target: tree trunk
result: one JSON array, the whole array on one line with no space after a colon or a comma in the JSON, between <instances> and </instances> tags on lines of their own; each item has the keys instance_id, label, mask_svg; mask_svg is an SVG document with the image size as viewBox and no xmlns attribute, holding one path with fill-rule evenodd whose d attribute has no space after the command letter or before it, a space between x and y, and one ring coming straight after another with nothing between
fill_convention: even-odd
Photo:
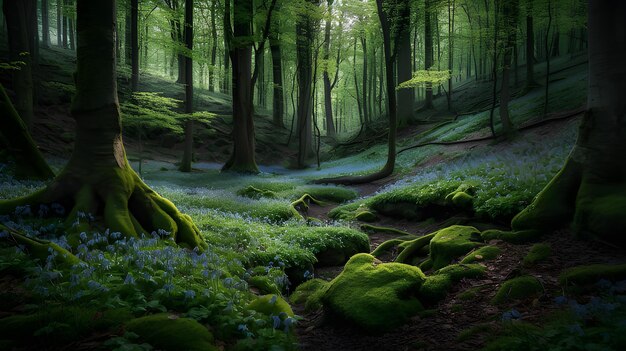
<instances>
[{"instance_id":1,"label":"tree trunk","mask_svg":"<svg viewBox=\"0 0 626 351\"><path fill-rule=\"evenodd\" d=\"M623 35L626 31L626 23L622 20L626 15L626 2L617 1L589 0L588 7L589 64L588 110L581 125L578 140L565 165L561 171L536 198L532 204L512 220L512 227L516 230L532 230L549 231L563 227L573 222L573 230L580 236L594 237L615 243L622 246L626 245L626 180L626 166L622 160L626 150L626 100L623 96L622 86L626 78L626 67L623 63L623 59L626 55L626 43L623 39Z\"/></svg>"},{"instance_id":2,"label":"tree trunk","mask_svg":"<svg viewBox=\"0 0 626 351\"><path fill-rule=\"evenodd\" d=\"M284 128L284 124L283 120L285 111L284 110L284 98L283 75L283 71L282 54L280 38L280 20L278 16L275 16L272 20L269 36L270 49L272 60L273 93L273 121L274 125L280 128Z\"/></svg>"},{"instance_id":3,"label":"tree trunk","mask_svg":"<svg viewBox=\"0 0 626 351\"><path fill-rule=\"evenodd\" d=\"M433 34L432 29L431 14L432 0L425 0L425 7L424 11L425 17L424 28L425 36L424 40L425 48L425 69L428 70L432 68L434 61ZM426 109L434 109L433 101L433 97L432 84L427 82L426 87L426 97L424 107Z\"/></svg>"},{"instance_id":4,"label":"tree trunk","mask_svg":"<svg viewBox=\"0 0 626 351\"><path fill-rule=\"evenodd\" d=\"M388 98L389 120L388 153L386 163L380 171L370 175L358 177L345 177L326 179L321 179L314 182L319 183L350 184L361 184L370 182L387 177L393 173L395 167L396 155L397 117L397 104L395 90L396 86L394 70L393 68L396 58L392 50L392 46L395 47L391 37L391 26L386 11L389 9L383 4L384 0L376 0L377 10L381 25L383 34L383 45L385 57L386 83L386 87Z\"/></svg>"},{"instance_id":5,"label":"tree trunk","mask_svg":"<svg viewBox=\"0 0 626 351\"><path fill-rule=\"evenodd\" d=\"M193 63L191 54L193 49L193 0L185 0L185 23L184 30L185 46L188 51L188 55L185 56L185 112L188 118L185 124L185 143L183 159L181 160L180 171L185 172L191 172L192 167L193 149L193 121L192 117L193 111Z\"/></svg>"},{"instance_id":6,"label":"tree trunk","mask_svg":"<svg viewBox=\"0 0 626 351\"><path fill-rule=\"evenodd\" d=\"M398 18L399 26L405 30L398 32L398 38L396 39L398 44L397 53L397 80L398 84L405 82L411 79L413 74L411 63L411 38L410 34L411 30L410 21L410 4L407 2L403 2L400 9L401 13ZM412 87L407 89L401 89L397 91L398 115L399 126L406 126L413 118L413 112L415 96L415 91Z\"/></svg>"},{"instance_id":7,"label":"tree trunk","mask_svg":"<svg viewBox=\"0 0 626 351\"><path fill-rule=\"evenodd\" d=\"M503 13L504 29L506 36L506 44L504 49L502 73L502 78L500 98L500 117L504 135L510 135L513 131L513 126L509 116L510 86L510 74L514 48L516 44L517 21L519 0L506 0L500 4ZM497 7L495 11L499 10Z\"/></svg>"},{"instance_id":8,"label":"tree trunk","mask_svg":"<svg viewBox=\"0 0 626 351\"><path fill-rule=\"evenodd\" d=\"M327 137L335 138L336 133L333 116L332 101L332 90L330 77L328 68L329 64L330 56L331 31L332 21L332 8L334 0L327 0L328 13L325 24L324 35L324 54L323 58L326 63L326 66L323 73L324 93L325 116Z\"/></svg>"},{"instance_id":9,"label":"tree trunk","mask_svg":"<svg viewBox=\"0 0 626 351\"><path fill-rule=\"evenodd\" d=\"M63 0L56 0L56 4L57 26L57 34L56 32L57 40L57 46L62 47L63 43L62 33L63 31Z\"/></svg>"},{"instance_id":10,"label":"tree trunk","mask_svg":"<svg viewBox=\"0 0 626 351\"><path fill-rule=\"evenodd\" d=\"M217 1L212 1L211 10L211 32L212 38L211 57L211 61L208 74L209 86L209 91L214 93L215 89L215 83L214 79L216 67L217 49L217 40L218 40L216 24L216 15Z\"/></svg>"},{"instance_id":11,"label":"tree trunk","mask_svg":"<svg viewBox=\"0 0 626 351\"><path fill-rule=\"evenodd\" d=\"M231 23L231 5L230 1L224 1L224 14L223 19L224 34L224 72L223 87L222 92L226 94L230 93L230 81L234 80L235 74L229 75L230 66L231 60L231 39L230 34L233 31Z\"/></svg>"},{"instance_id":12,"label":"tree trunk","mask_svg":"<svg viewBox=\"0 0 626 351\"><path fill-rule=\"evenodd\" d=\"M230 56L232 63L233 126L233 153L221 170L247 173L259 173L255 158L255 143L252 95L252 43L250 39L252 35L253 7L251 2L246 0L234 0L234 35L232 43L229 39ZM230 18L229 8L226 12Z\"/></svg>"},{"instance_id":13,"label":"tree trunk","mask_svg":"<svg viewBox=\"0 0 626 351\"><path fill-rule=\"evenodd\" d=\"M41 0L41 14L42 36L42 46L46 48L48 48L50 44L49 29L49 11L48 0Z\"/></svg>"},{"instance_id":14,"label":"tree trunk","mask_svg":"<svg viewBox=\"0 0 626 351\"><path fill-rule=\"evenodd\" d=\"M133 35L132 16L132 0L127 2L128 5L125 10L125 32L124 30L125 40L124 50L125 64L128 66L132 67L132 57L133 59L132 50L132 39Z\"/></svg>"},{"instance_id":15,"label":"tree trunk","mask_svg":"<svg viewBox=\"0 0 626 351\"><path fill-rule=\"evenodd\" d=\"M364 32L361 36L361 41L363 52L363 57L362 80L362 106L365 125L368 127L371 121L370 120L368 105L368 95L367 93L368 89L367 85L368 77L368 71L367 48L367 44L366 33Z\"/></svg>"},{"instance_id":16,"label":"tree trunk","mask_svg":"<svg viewBox=\"0 0 626 351\"><path fill-rule=\"evenodd\" d=\"M3 4L3 9L5 16L7 25L10 60L15 62L20 61L24 63L19 70L13 71L13 88L16 95L15 108L29 130L32 130L33 118L34 94L33 74L35 55L34 38L33 28L31 20L35 20L31 15L31 10L36 4L35 0L5 0Z\"/></svg>"},{"instance_id":17,"label":"tree trunk","mask_svg":"<svg viewBox=\"0 0 626 351\"><path fill-rule=\"evenodd\" d=\"M130 39L131 49L131 58L132 62L131 67L131 88L133 92L137 91L138 87L139 79L139 46L138 39L139 35L138 16L139 9L138 8L138 0L131 0L131 24L130 33L131 41Z\"/></svg>"},{"instance_id":18,"label":"tree trunk","mask_svg":"<svg viewBox=\"0 0 626 351\"><path fill-rule=\"evenodd\" d=\"M533 87L537 86L534 76L535 53L534 34L534 26L533 24L534 20L532 14L532 1L528 1L526 23L526 84L525 91L530 91Z\"/></svg>"},{"instance_id":19,"label":"tree trunk","mask_svg":"<svg viewBox=\"0 0 626 351\"><path fill-rule=\"evenodd\" d=\"M305 168L307 165L307 161L312 155L312 88L313 68L312 49L314 26L313 19L307 13L299 14L296 23L296 39L298 70L298 87L299 93L298 98L297 117L298 145L297 168ZM307 0L314 5L319 5L319 0Z\"/></svg>"},{"instance_id":20,"label":"tree trunk","mask_svg":"<svg viewBox=\"0 0 626 351\"><path fill-rule=\"evenodd\" d=\"M54 174L46 162L31 136L26 125L20 117L13 106L2 85L0 83L0 120L3 127L0 133L0 139L8 146L8 150L13 157L16 165L16 176L21 177L39 179L45 180L54 177Z\"/></svg>"},{"instance_id":21,"label":"tree trunk","mask_svg":"<svg viewBox=\"0 0 626 351\"><path fill-rule=\"evenodd\" d=\"M78 0L78 32L76 84L76 93L71 110L76 123L76 133L74 153L63 171L49 186L26 197L0 202L0 214L12 213L17 206L32 205L38 210L39 205L56 203L70 209L66 224L70 227L70 242L77 241L80 231L90 231L90 224L79 220L83 213L91 213L102 219L106 227L112 232L119 232L128 237L138 237L143 233L148 234L158 230L164 230L177 242L189 248L198 247L202 249L208 247L201 238L198 230L189 217L181 214L172 203L158 195L144 183L132 169L127 160L122 140L121 122L116 82L115 47L116 10L114 0Z\"/></svg>"}]
</instances>

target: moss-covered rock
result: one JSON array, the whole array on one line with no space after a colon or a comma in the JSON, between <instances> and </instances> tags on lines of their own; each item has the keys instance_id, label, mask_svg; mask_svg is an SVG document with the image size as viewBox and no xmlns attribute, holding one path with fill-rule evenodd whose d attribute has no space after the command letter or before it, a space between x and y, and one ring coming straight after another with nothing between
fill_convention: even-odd
<instances>
[{"instance_id":1,"label":"moss-covered rock","mask_svg":"<svg viewBox=\"0 0 626 351\"><path fill-rule=\"evenodd\" d=\"M298 286L291 296L289 298L290 301L295 304L304 304L306 311L316 310L322 307L321 299L326 288L328 287L329 283L321 279L314 278Z\"/></svg>"},{"instance_id":2,"label":"moss-covered rock","mask_svg":"<svg viewBox=\"0 0 626 351\"><path fill-rule=\"evenodd\" d=\"M498 240L502 240L510 243L517 244L521 244L530 242L538 240L545 232L538 230L531 229L527 230L513 231L491 230L488 230L481 233L481 236L484 241Z\"/></svg>"},{"instance_id":3,"label":"moss-covered rock","mask_svg":"<svg viewBox=\"0 0 626 351\"><path fill-rule=\"evenodd\" d=\"M559 278L559 281L562 286L569 286L573 285L580 286L590 285L595 283L602 279L610 280L614 282L617 281L626 280L626 264L619 264L615 265L605 264L596 264L592 265L579 266L570 268L562 272Z\"/></svg>"},{"instance_id":4,"label":"moss-covered rock","mask_svg":"<svg viewBox=\"0 0 626 351\"><path fill-rule=\"evenodd\" d=\"M541 294L544 290L543 286L539 280L532 276L520 276L522 277L517 277L504 282L498 290L492 301L493 304L500 304L508 302L512 300L521 300L533 297Z\"/></svg>"},{"instance_id":5,"label":"moss-covered rock","mask_svg":"<svg viewBox=\"0 0 626 351\"><path fill-rule=\"evenodd\" d=\"M270 190L260 189L252 185L250 185L237 191L236 194L240 196L254 199L267 198L277 198L277 194L273 191Z\"/></svg>"},{"instance_id":6,"label":"moss-covered rock","mask_svg":"<svg viewBox=\"0 0 626 351\"><path fill-rule=\"evenodd\" d=\"M450 193L445 197L446 203L450 204L457 207L462 208L471 209L473 206L473 204L475 189L474 187L468 184L461 184L456 190Z\"/></svg>"},{"instance_id":7,"label":"moss-covered rock","mask_svg":"<svg viewBox=\"0 0 626 351\"><path fill-rule=\"evenodd\" d=\"M539 243L532 246L529 251L527 255L523 258L523 265L528 267L536 264L539 262L543 261L548 258L551 254L551 246L546 243Z\"/></svg>"},{"instance_id":8,"label":"moss-covered rock","mask_svg":"<svg viewBox=\"0 0 626 351\"><path fill-rule=\"evenodd\" d=\"M495 259L501 253L501 249L496 246L483 246L470 253L461 260L462 264L485 261Z\"/></svg>"},{"instance_id":9,"label":"moss-covered rock","mask_svg":"<svg viewBox=\"0 0 626 351\"><path fill-rule=\"evenodd\" d=\"M369 254L357 254L348 261L342 273L330 282L322 298L323 305L332 313L360 327L373 332L381 332L395 327L402 324L407 319L423 309L421 302L415 296L426 277L418 267L396 263L382 263Z\"/></svg>"},{"instance_id":10,"label":"moss-covered rock","mask_svg":"<svg viewBox=\"0 0 626 351\"><path fill-rule=\"evenodd\" d=\"M281 297L275 294L268 294L257 298L248 305L248 309L256 311L263 314L270 315L276 315L278 316L282 314L289 317L293 317L294 315L293 311L288 303Z\"/></svg>"},{"instance_id":11,"label":"moss-covered rock","mask_svg":"<svg viewBox=\"0 0 626 351\"><path fill-rule=\"evenodd\" d=\"M357 211L354 216L354 219L363 222L373 222L379 219L378 218L373 212L367 210L363 210L361 211Z\"/></svg>"},{"instance_id":12,"label":"moss-covered rock","mask_svg":"<svg viewBox=\"0 0 626 351\"><path fill-rule=\"evenodd\" d=\"M448 275L443 274L439 275L428 276L425 281L422 285L419 291L419 297L422 302L432 304L444 299L447 293L452 286L453 282Z\"/></svg>"},{"instance_id":13,"label":"moss-covered rock","mask_svg":"<svg viewBox=\"0 0 626 351\"><path fill-rule=\"evenodd\" d=\"M138 335L140 341L151 345L156 349L168 351L181 350L199 351L218 350L214 343L214 338L208 329L193 319L180 317L169 313L162 313L134 319L125 324L126 330Z\"/></svg>"},{"instance_id":14,"label":"moss-covered rock","mask_svg":"<svg viewBox=\"0 0 626 351\"><path fill-rule=\"evenodd\" d=\"M455 259L467 253L477 247L483 245L480 241L480 231L473 227L461 226L456 225L441 230L437 232L430 242L430 255L432 262L432 269L436 270L444 267L448 265Z\"/></svg>"},{"instance_id":15,"label":"moss-covered rock","mask_svg":"<svg viewBox=\"0 0 626 351\"><path fill-rule=\"evenodd\" d=\"M452 282L457 282L465 278L477 278L483 276L486 270L484 266L477 264L454 264L445 267L436 272L437 275L445 275L449 276Z\"/></svg>"}]
</instances>

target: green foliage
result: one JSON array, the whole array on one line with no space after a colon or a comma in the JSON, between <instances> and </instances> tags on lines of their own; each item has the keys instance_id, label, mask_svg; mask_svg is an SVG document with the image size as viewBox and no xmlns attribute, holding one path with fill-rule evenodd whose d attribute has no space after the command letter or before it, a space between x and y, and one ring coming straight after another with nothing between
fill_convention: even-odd
<instances>
[{"instance_id":1,"label":"green foliage","mask_svg":"<svg viewBox=\"0 0 626 351\"><path fill-rule=\"evenodd\" d=\"M421 70L413 73L413 77L409 80L405 82L402 82L398 85L397 90L404 89L412 89L420 87L424 87L428 84L431 84L436 87L436 86L448 81L451 76L451 72L446 70L447 71L425 70Z\"/></svg>"},{"instance_id":2,"label":"green foliage","mask_svg":"<svg viewBox=\"0 0 626 351\"><path fill-rule=\"evenodd\" d=\"M290 297L290 301L295 304L305 304L305 310L310 311L318 309L322 307L321 299L329 284L327 281L316 278L307 281L299 285Z\"/></svg>"},{"instance_id":3,"label":"green foliage","mask_svg":"<svg viewBox=\"0 0 626 351\"><path fill-rule=\"evenodd\" d=\"M618 264L614 265L606 264L596 264L592 265L587 265L570 268L561 273L559 280L560 284L564 286L580 286L591 285L603 279L615 282L626 279L626 264Z\"/></svg>"}]
</instances>

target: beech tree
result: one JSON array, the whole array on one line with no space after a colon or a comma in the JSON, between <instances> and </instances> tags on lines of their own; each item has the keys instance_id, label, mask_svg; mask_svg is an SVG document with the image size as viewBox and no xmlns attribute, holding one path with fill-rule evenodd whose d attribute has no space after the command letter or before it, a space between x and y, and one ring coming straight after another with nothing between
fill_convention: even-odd
<instances>
[{"instance_id":1,"label":"beech tree","mask_svg":"<svg viewBox=\"0 0 626 351\"><path fill-rule=\"evenodd\" d=\"M76 122L76 132L74 152L64 170L45 188L22 198L0 201L0 213L4 214L12 212L18 206L30 205L36 207L56 203L70 209L66 222L72 230L86 230L85 226L74 227L70 224L77 221L82 213L91 213L102 219L104 227L129 237L134 237L160 229L166 231L178 244L191 248L205 248L206 244L189 216L180 213L172 203L159 195L146 185L132 169L127 160L122 138L121 118L117 93L115 54L115 39L116 21L115 0L77 0L78 27L76 84L76 94L72 104L71 113Z\"/></svg>"},{"instance_id":2,"label":"beech tree","mask_svg":"<svg viewBox=\"0 0 626 351\"><path fill-rule=\"evenodd\" d=\"M626 101L623 96L622 86L626 76L626 66L622 60L626 55L626 42L623 35L626 31L626 23L622 20L626 15L626 3L621 1L590 0L588 4L589 67L587 111L581 124L578 139L575 146L562 169L536 198L533 203L512 220L512 228L517 231L526 231L530 230L549 231L571 224L574 231L579 236L594 237L622 245L626 244L626 216L626 166L622 160L626 150Z\"/></svg>"}]
</instances>

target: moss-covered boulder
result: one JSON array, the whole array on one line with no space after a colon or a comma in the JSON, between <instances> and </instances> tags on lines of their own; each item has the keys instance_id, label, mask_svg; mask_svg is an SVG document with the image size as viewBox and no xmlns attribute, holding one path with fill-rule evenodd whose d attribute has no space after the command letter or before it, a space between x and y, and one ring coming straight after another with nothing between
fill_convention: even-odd
<instances>
[{"instance_id":1,"label":"moss-covered boulder","mask_svg":"<svg viewBox=\"0 0 626 351\"><path fill-rule=\"evenodd\" d=\"M461 263L468 264L466 263L471 263L484 261L491 260L495 259L501 253L501 249L496 246L483 246L471 252L461 260Z\"/></svg>"},{"instance_id":2,"label":"moss-covered boulder","mask_svg":"<svg viewBox=\"0 0 626 351\"><path fill-rule=\"evenodd\" d=\"M523 265L527 267L532 266L538 263L547 259L551 254L551 245L544 243L539 243L532 246L529 251L527 255L523 258Z\"/></svg>"},{"instance_id":3,"label":"moss-covered boulder","mask_svg":"<svg viewBox=\"0 0 626 351\"><path fill-rule=\"evenodd\" d=\"M432 275L427 277L419 291L419 296L420 300L426 303L435 303L445 298L451 287L456 283L465 278L477 278L485 274L486 267L476 264L454 264L443 268L436 272Z\"/></svg>"},{"instance_id":4,"label":"moss-covered boulder","mask_svg":"<svg viewBox=\"0 0 626 351\"><path fill-rule=\"evenodd\" d=\"M269 294L258 297L254 300L248 305L248 309L256 311L263 314L269 315L273 315L287 317L293 317L294 313L289 304L281 297L275 294Z\"/></svg>"},{"instance_id":5,"label":"moss-covered boulder","mask_svg":"<svg viewBox=\"0 0 626 351\"><path fill-rule=\"evenodd\" d=\"M543 286L539 280L532 276L520 276L522 277L517 277L504 282L498 290L492 301L493 304L502 304L514 300L522 300L537 296L543 292L544 290Z\"/></svg>"},{"instance_id":6,"label":"moss-covered boulder","mask_svg":"<svg viewBox=\"0 0 626 351\"><path fill-rule=\"evenodd\" d=\"M473 204L475 189L474 187L468 184L461 184L456 190L446 195L445 199L446 203L450 204L456 207L470 209L473 207Z\"/></svg>"},{"instance_id":7,"label":"moss-covered boulder","mask_svg":"<svg viewBox=\"0 0 626 351\"><path fill-rule=\"evenodd\" d=\"M127 331L137 334L140 341L151 345L156 349L167 351L181 350L200 351L205 351L218 350L214 343L214 337L205 327L193 319L180 317L169 313L162 313L134 319L128 322L125 327Z\"/></svg>"},{"instance_id":8,"label":"moss-covered boulder","mask_svg":"<svg viewBox=\"0 0 626 351\"><path fill-rule=\"evenodd\" d=\"M418 267L396 263L382 263L369 254L357 254L347 262L342 273L331 281L322 298L323 305L330 312L368 331L377 332L388 330L404 323L407 319L423 309L422 303L415 297L426 277Z\"/></svg>"},{"instance_id":9,"label":"moss-covered boulder","mask_svg":"<svg viewBox=\"0 0 626 351\"><path fill-rule=\"evenodd\" d=\"M559 278L559 281L562 286L582 286L594 284L603 279L609 280L614 282L624 280L626 280L626 264L618 264L614 265L608 264L595 264L593 265L578 266L576 267L570 268L562 272Z\"/></svg>"},{"instance_id":10,"label":"moss-covered boulder","mask_svg":"<svg viewBox=\"0 0 626 351\"><path fill-rule=\"evenodd\" d=\"M432 269L436 270L444 267L448 265L455 259L466 254L476 248L483 245L481 241L480 231L473 227L455 225L441 230L434 236L430 242L430 257L432 261Z\"/></svg>"},{"instance_id":11,"label":"moss-covered boulder","mask_svg":"<svg viewBox=\"0 0 626 351\"><path fill-rule=\"evenodd\" d=\"M330 284L322 279L314 278L298 286L289 298L290 302L300 305L305 304L305 310L308 311L316 310L322 307L321 299L325 291Z\"/></svg>"}]
</instances>

